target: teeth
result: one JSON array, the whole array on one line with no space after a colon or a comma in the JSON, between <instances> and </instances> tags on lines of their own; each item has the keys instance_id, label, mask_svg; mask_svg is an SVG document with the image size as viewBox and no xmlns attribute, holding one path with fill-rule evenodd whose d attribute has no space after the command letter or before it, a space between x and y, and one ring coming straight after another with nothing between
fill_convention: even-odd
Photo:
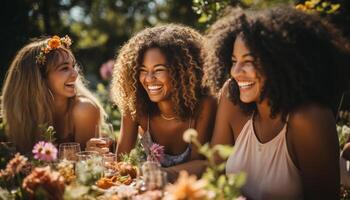
<instances>
[{"instance_id":1,"label":"teeth","mask_svg":"<svg viewBox=\"0 0 350 200\"><path fill-rule=\"evenodd\" d=\"M255 83L253 82L239 82L237 83L240 88L246 88L251 86Z\"/></svg>"},{"instance_id":2,"label":"teeth","mask_svg":"<svg viewBox=\"0 0 350 200\"><path fill-rule=\"evenodd\" d=\"M156 90L161 88L163 86L148 86L148 89L151 90Z\"/></svg>"}]
</instances>

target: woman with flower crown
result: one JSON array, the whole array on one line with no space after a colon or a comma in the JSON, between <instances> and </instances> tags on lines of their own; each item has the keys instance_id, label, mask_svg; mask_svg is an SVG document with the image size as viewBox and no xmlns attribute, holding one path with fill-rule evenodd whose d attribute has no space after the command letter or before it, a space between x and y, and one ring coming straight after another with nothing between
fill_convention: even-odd
<instances>
[{"instance_id":1,"label":"woman with flower crown","mask_svg":"<svg viewBox=\"0 0 350 200\"><path fill-rule=\"evenodd\" d=\"M43 130L39 127L43 125L49 126L53 126L56 132L55 138L57 143L68 142L78 142L84 148L87 141L94 136L96 125L102 123L104 116L104 110L90 92L84 85L81 77L78 72L78 67L75 57L69 48L71 44L71 40L68 36L62 37L54 36L51 38L41 39L31 42L22 48L17 54L11 64L4 82L2 92L1 106L2 116L6 125L6 132L9 139L21 153L28 153L36 142L41 139Z\"/></svg>"},{"instance_id":2,"label":"woman with flower crown","mask_svg":"<svg viewBox=\"0 0 350 200\"><path fill-rule=\"evenodd\" d=\"M118 106L122 114L122 122L117 147L118 156L124 153L128 153L135 145L138 136L141 136L141 142L147 154L154 153L158 155L161 148L156 143L164 147L164 155L160 160L161 165L167 168L170 179L177 175L177 172L183 169L196 173L194 165L188 164L189 161L201 158L197 150L183 140L183 132L191 127L198 131L198 138L201 143L210 141L216 110L216 100L206 94L206 89L201 87L202 71L202 36L191 28L179 25L169 24L167 25L144 29L133 37L121 48L115 64L112 82L111 92L113 100Z\"/></svg>"}]
</instances>

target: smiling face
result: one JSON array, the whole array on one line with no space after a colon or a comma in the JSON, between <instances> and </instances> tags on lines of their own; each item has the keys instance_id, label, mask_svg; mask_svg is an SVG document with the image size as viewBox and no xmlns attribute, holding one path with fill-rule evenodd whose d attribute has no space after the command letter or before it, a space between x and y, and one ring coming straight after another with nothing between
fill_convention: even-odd
<instances>
[{"instance_id":1,"label":"smiling face","mask_svg":"<svg viewBox=\"0 0 350 200\"><path fill-rule=\"evenodd\" d=\"M266 79L257 68L256 59L247 47L241 35L237 36L233 46L232 64L231 73L232 78L236 81L239 87L240 95L240 100L245 103L259 102L261 93Z\"/></svg>"},{"instance_id":2,"label":"smiling face","mask_svg":"<svg viewBox=\"0 0 350 200\"><path fill-rule=\"evenodd\" d=\"M76 67L75 62L71 56L66 52L60 52L59 54L58 52L58 57L57 62L53 64L48 73L47 78L48 86L52 93L55 98L65 97L67 98L72 97L76 95L76 82L78 75L78 73Z\"/></svg>"},{"instance_id":3,"label":"smiling face","mask_svg":"<svg viewBox=\"0 0 350 200\"><path fill-rule=\"evenodd\" d=\"M157 103L161 101L168 100L170 99L171 89L171 80L169 70L166 64L166 59L159 48L151 48L146 51L143 58L143 62L139 70L139 80L146 91L151 101Z\"/></svg>"}]
</instances>

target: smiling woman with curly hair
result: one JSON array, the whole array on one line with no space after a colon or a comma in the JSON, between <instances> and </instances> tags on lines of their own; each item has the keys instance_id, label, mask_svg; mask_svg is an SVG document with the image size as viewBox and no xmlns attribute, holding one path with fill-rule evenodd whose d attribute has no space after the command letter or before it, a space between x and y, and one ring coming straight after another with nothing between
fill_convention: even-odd
<instances>
[{"instance_id":1,"label":"smiling woman with curly hair","mask_svg":"<svg viewBox=\"0 0 350 200\"><path fill-rule=\"evenodd\" d=\"M213 136L212 145L221 144L235 144L235 152L228 159L226 165L226 173L236 173L244 170L248 175L247 181L242 190L243 194L250 199L339 199L339 149L334 116L332 112L332 102L348 86L344 72L349 65L349 43L340 35L336 29L316 16L303 13L294 9L285 7L278 7L260 11L243 11L239 9L234 9L226 16L215 23L209 30L207 36L207 43L208 55L204 66L205 76L203 82L216 94L221 93Z\"/></svg>"},{"instance_id":2,"label":"smiling woman with curly hair","mask_svg":"<svg viewBox=\"0 0 350 200\"><path fill-rule=\"evenodd\" d=\"M201 143L209 142L211 136L216 112L216 100L206 94L206 89L200 86L203 74L202 69L202 36L193 29L181 25L169 24L152 28L147 28L132 37L121 49L117 58L114 70L111 90L112 98L119 108L122 114L122 123L117 148L117 154L129 152L135 145L139 130L142 137L141 141L148 155L152 144L157 143L164 146L165 155L160 161L163 167L169 167L168 172L176 172L182 169L190 170L196 168L185 162L201 158L196 149L192 149L192 145L183 141L182 136L184 131L189 128L195 128L198 132L198 138Z\"/></svg>"},{"instance_id":3,"label":"smiling woman with curly hair","mask_svg":"<svg viewBox=\"0 0 350 200\"><path fill-rule=\"evenodd\" d=\"M167 25L158 27L146 29L139 33L126 44L122 48L119 53L115 67L112 88L112 97L122 113L130 113L134 118L137 115L151 115L160 114L156 104L149 98L146 90L139 81L139 77L143 72L142 67L145 55L148 49L159 49L162 55L165 57L166 63L162 63L168 70L171 85L176 89L172 90L171 101L174 102L173 109L175 115L183 120L187 119L194 115L202 97L205 95L205 89L201 87L202 71L201 46L202 36L192 29L186 27L182 27L178 25Z\"/></svg>"}]
</instances>

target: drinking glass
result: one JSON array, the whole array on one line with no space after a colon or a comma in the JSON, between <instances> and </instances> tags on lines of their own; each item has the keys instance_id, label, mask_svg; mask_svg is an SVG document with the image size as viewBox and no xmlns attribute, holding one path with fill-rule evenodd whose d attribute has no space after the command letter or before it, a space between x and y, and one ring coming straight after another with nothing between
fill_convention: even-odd
<instances>
[{"instance_id":1,"label":"drinking glass","mask_svg":"<svg viewBox=\"0 0 350 200\"><path fill-rule=\"evenodd\" d=\"M80 144L75 142L72 142L68 143L61 143L59 146L59 159L61 160L65 159L69 161L73 161L74 162L78 160L77 156L77 152L78 153L81 151Z\"/></svg>"},{"instance_id":2,"label":"drinking glass","mask_svg":"<svg viewBox=\"0 0 350 200\"><path fill-rule=\"evenodd\" d=\"M114 146L115 142L115 137L113 129L113 125L109 123L105 123L101 125L97 125L95 131L95 138L101 139L102 140L106 142L106 144L104 145L96 145L101 148L106 147L110 150L109 151L113 152L115 148Z\"/></svg>"},{"instance_id":3,"label":"drinking glass","mask_svg":"<svg viewBox=\"0 0 350 200\"><path fill-rule=\"evenodd\" d=\"M144 184L145 189L147 190L162 189L168 183L167 178L167 174L161 170L161 167L159 163L158 162L148 161L142 165L142 172Z\"/></svg>"},{"instance_id":4,"label":"drinking glass","mask_svg":"<svg viewBox=\"0 0 350 200\"><path fill-rule=\"evenodd\" d=\"M97 151L82 151L78 153L77 154L78 160L76 164L76 174L78 182L82 183L87 185L92 184L100 178L102 177L104 170L103 164L102 162L102 158Z\"/></svg>"},{"instance_id":5,"label":"drinking glass","mask_svg":"<svg viewBox=\"0 0 350 200\"><path fill-rule=\"evenodd\" d=\"M78 161L85 161L96 157L100 157L98 152L96 151L83 151L76 153L76 155L78 159Z\"/></svg>"},{"instance_id":6,"label":"drinking glass","mask_svg":"<svg viewBox=\"0 0 350 200\"><path fill-rule=\"evenodd\" d=\"M108 177L113 176L116 172L116 168L115 164L117 163L117 155L112 153L107 153L102 155L103 167L104 165L105 171L104 176Z\"/></svg>"}]
</instances>

